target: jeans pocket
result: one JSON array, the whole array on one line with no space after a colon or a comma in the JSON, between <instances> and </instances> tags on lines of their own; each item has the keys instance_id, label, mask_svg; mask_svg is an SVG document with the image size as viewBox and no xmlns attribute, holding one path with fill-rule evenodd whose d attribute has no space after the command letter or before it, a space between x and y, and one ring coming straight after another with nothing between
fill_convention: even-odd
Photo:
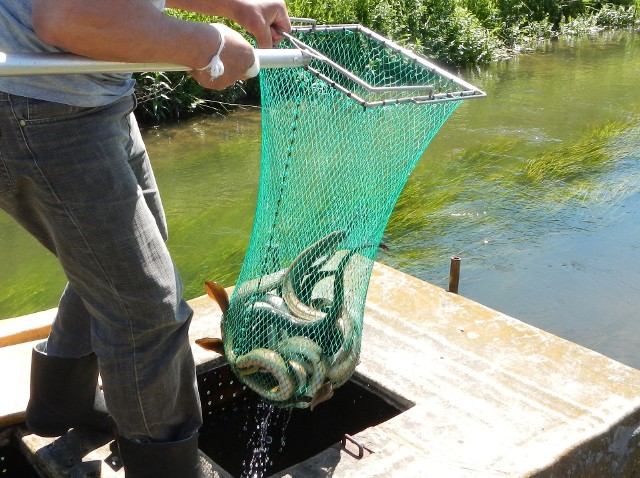
<instances>
[{"instance_id":1,"label":"jeans pocket","mask_svg":"<svg viewBox=\"0 0 640 478\"><path fill-rule=\"evenodd\" d=\"M40 122L55 121L85 114L95 108L80 107L19 96L11 95L10 98L11 107L13 111L13 116L18 120L22 122Z\"/></svg>"},{"instance_id":2,"label":"jeans pocket","mask_svg":"<svg viewBox=\"0 0 640 478\"><path fill-rule=\"evenodd\" d=\"M133 95L121 98L113 104L93 107L86 107L70 105L31 98L20 97L12 96L12 104L15 116L19 120L28 123L34 123L43 124L63 121L90 115L112 107L118 103L122 103L124 108L131 112L135 107L135 100Z\"/></svg>"}]
</instances>

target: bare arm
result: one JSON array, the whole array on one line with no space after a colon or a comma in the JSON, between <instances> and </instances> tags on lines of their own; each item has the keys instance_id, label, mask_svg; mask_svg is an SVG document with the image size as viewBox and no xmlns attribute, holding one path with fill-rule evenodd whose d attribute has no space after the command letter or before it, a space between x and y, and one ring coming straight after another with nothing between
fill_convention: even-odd
<instances>
[{"instance_id":1,"label":"bare arm","mask_svg":"<svg viewBox=\"0 0 640 478\"><path fill-rule=\"evenodd\" d=\"M167 0L167 6L214 16L221 16L236 22L255 38L259 48L270 48L283 38L279 31L290 32L291 26L284 0Z\"/></svg>"},{"instance_id":2,"label":"bare arm","mask_svg":"<svg viewBox=\"0 0 640 478\"><path fill-rule=\"evenodd\" d=\"M45 42L75 53L103 60L163 62L182 64L195 68L205 67L221 41L215 31L206 25L181 21L166 15L159 11L147 0L114 0L100 1L70 0L33 0L33 23L36 33Z\"/></svg>"},{"instance_id":3,"label":"bare arm","mask_svg":"<svg viewBox=\"0 0 640 478\"><path fill-rule=\"evenodd\" d=\"M217 29L206 24L182 21L159 12L148 0L33 0L33 23L36 33L44 42L74 53L98 59L131 62L165 62L185 65L194 69L206 67L220 44L220 31L225 35L225 45L221 57L225 65L225 75L212 81L206 72L192 72L193 76L205 87L221 89L241 78L254 61L253 50L240 34L221 25Z\"/></svg>"}]
</instances>

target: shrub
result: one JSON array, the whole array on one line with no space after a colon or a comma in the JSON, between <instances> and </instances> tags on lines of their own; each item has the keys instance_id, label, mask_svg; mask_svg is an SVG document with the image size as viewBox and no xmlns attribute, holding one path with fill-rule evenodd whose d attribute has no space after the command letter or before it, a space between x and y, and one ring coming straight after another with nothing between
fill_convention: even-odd
<instances>
[{"instance_id":1,"label":"shrub","mask_svg":"<svg viewBox=\"0 0 640 478\"><path fill-rule=\"evenodd\" d=\"M462 0L461 4L472 14L475 16L482 25L490 29L496 26L498 11L493 0Z\"/></svg>"},{"instance_id":2,"label":"shrub","mask_svg":"<svg viewBox=\"0 0 640 478\"><path fill-rule=\"evenodd\" d=\"M629 8L622 6L606 5L599 9L595 15L595 22L598 26L612 28L621 28L631 26L635 23L636 17L636 12L634 8Z\"/></svg>"},{"instance_id":3,"label":"shrub","mask_svg":"<svg viewBox=\"0 0 640 478\"><path fill-rule=\"evenodd\" d=\"M365 24L369 24L369 13L375 4L375 0L356 0L352 1L330 0L323 1L317 0L291 0L287 2L287 7L290 15L294 17L313 18L320 24L360 23Z\"/></svg>"},{"instance_id":4,"label":"shrub","mask_svg":"<svg viewBox=\"0 0 640 478\"><path fill-rule=\"evenodd\" d=\"M640 0L361 0L288 0L287 5L291 16L313 18L320 23L360 23L400 43L450 66L460 66L486 63L508 48L514 48L564 33L577 33L588 29L608 27L618 28L634 25ZM252 79L220 92L204 89L185 72L138 74L137 96L139 101L139 113L142 118L158 121L214 109L226 109L225 104L243 101L257 102L259 95L258 80ZM184 20L210 22L222 20L168 8L168 13Z\"/></svg>"}]
</instances>

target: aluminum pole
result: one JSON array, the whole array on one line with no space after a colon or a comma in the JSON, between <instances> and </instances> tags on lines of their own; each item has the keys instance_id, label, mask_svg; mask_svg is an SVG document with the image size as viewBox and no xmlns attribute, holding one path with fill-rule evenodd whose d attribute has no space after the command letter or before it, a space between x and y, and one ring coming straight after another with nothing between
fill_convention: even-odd
<instances>
[{"instance_id":1,"label":"aluminum pole","mask_svg":"<svg viewBox=\"0 0 640 478\"><path fill-rule=\"evenodd\" d=\"M183 65L156 63L137 63L115 62L97 60L66 53L6 53L0 52L0 76L50 75L67 74L112 73L126 73L160 71L188 71L192 69ZM286 68L307 66L311 60L311 55L297 49L256 49L256 55L260 62L260 68Z\"/></svg>"}]
</instances>

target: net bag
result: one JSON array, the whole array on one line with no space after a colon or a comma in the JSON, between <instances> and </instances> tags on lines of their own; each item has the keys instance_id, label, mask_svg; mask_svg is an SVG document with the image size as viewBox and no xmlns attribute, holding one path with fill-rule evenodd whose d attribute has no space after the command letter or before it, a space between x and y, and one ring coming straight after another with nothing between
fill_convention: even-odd
<instances>
[{"instance_id":1,"label":"net bag","mask_svg":"<svg viewBox=\"0 0 640 478\"><path fill-rule=\"evenodd\" d=\"M260 81L262 98L262 151L260 181L255 218L249 246L229 307L222 319L223 344L226 357L238 378L266 401L282 407L313 408L349 379L359 361L365 300L372 267L389 216L408 177L425 148L462 99L485 95L480 91L359 25L296 27L280 47L302 49L314 57L306 68L261 71Z\"/></svg>"}]
</instances>

